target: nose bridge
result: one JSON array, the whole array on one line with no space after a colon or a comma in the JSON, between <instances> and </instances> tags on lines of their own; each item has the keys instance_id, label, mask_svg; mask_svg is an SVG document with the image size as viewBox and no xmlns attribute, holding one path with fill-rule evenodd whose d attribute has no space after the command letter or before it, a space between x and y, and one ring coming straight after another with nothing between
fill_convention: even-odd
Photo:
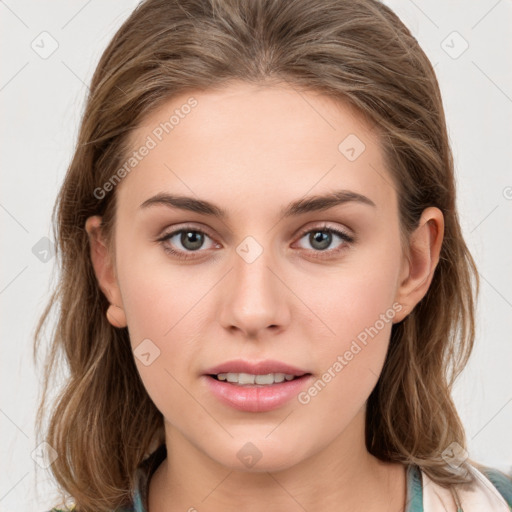
<instances>
[{"instance_id":1,"label":"nose bridge","mask_svg":"<svg viewBox=\"0 0 512 512\"><path fill-rule=\"evenodd\" d=\"M248 236L235 248L236 252L233 256L233 270L230 277L230 282L223 303L222 323L227 327L236 327L248 334L254 335L260 330L270 326L282 326L288 319L284 287L275 274L276 270L275 260L270 247L264 247L254 236Z\"/></svg>"},{"instance_id":2,"label":"nose bridge","mask_svg":"<svg viewBox=\"0 0 512 512\"><path fill-rule=\"evenodd\" d=\"M236 248L236 255L234 258L234 289L238 299L248 308L247 313L251 310L255 313L259 310L263 311L269 307L269 302L275 301L275 277L269 269L272 265L273 259L268 243L265 248L252 236L247 236Z\"/></svg>"}]
</instances>

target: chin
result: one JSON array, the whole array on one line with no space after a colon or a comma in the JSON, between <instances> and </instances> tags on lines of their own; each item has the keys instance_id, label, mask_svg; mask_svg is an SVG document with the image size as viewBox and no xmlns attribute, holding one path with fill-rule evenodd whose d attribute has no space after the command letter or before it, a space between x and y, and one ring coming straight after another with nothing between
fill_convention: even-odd
<instances>
[{"instance_id":1,"label":"chin","mask_svg":"<svg viewBox=\"0 0 512 512\"><path fill-rule=\"evenodd\" d=\"M297 451L297 445L270 442L262 437L260 441L254 435L251 439L248 435L248 440L243 442L235 441L230 447L218 454L209 454L219 463L232 470L252 473L273 472L285 470L301 462L307 456ZM234 456L226 458L229 453L235 454ZM275 441L278 441L277 436Z\"/></svg>"}]
</instances>

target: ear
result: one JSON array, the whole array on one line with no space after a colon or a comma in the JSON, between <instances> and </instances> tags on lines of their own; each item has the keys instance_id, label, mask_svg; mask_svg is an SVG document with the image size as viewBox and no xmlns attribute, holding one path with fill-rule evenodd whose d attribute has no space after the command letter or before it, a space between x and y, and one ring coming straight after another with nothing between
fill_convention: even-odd
<instances>
[{"instance_id":1,"label":"ear","mask_svg":"<svg viewBox=\"0 0 512 512\"><path fill-rule=\"evenodd\" d=\"M438 263L444 234L444 218L442 213L437 207L429 207L424 210L421 216L417 228L410 234L409 245L403 260L399 284L396 295L395 300L403 306L402 310L395 316L395 322L399 322L408 315L426 294L432 281L435 269Z\"/></svg>"},{"instance_id":2,"label":"ear","mask_svg":"<svg viewBox=\"0 0 512 512\"><path fill-rule=\"evenodd\" d=\"M91 260L98 283L102 291L110 303L107 313L107 320L115 327L121 328L127 325L120 292L115 273L115 267L113 261L113 255L111 255L101 229L101 216L92 216L87 219L85 225L85 229L89 237L90 251Z\"/></svg>"}]
</instances>

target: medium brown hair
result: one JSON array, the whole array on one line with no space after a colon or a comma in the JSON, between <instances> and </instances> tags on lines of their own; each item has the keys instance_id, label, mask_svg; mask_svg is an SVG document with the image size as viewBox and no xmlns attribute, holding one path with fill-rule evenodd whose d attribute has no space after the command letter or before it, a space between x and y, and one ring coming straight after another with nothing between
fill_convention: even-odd
<instances>
[{"instance_id":1,"label":"medium brown hair","mask_svg":"<svg viewBox=\"0 0 512 512\"><path fill-rule=\"evenodd\" d=\"M60 279L37 328L34 343L34 358L39 350L43 328L54 306L59 308L46 360L42 396L37 414L38 431L42 429L51 381L60 365L68 371L52 409L43 437L60 455L50 467L59 486L75 500L79 511L107 511L130 501L135 468L158 444L163 442L163 417L146 392L135 365L127 329L114 329L106 319L107 300L100 290L91 264L89 242L84 227L87 217L102 214L105 231L111 236L115 217L115 188L99 201L93 191L107 182L124 163L129 151L129 137L142 118L176 95L219 87L235 80L261 84L286 83L299 90L312 90L349 104L377 128L387 166L398 194L401 230L408 235L417 225L423 209L435 205L444 213L445 233L438 266L427 294L402 322L393 325L388 353L381 375L367 402L366 443L369 452L382 460L417 464L435 481L444 486L473 480L464 461L457 472L441 456L453 441L466 448L465 433L451 397L452 384L469 359L474 339L474 303L479 284L475 265L462 236L456 209L454 170L439 87L431 64L412 34L389 8L374 0L148 0L141 3L119 29L102 56L93 77L75 151L53 213Z\"/></svg>"}]
</instances>

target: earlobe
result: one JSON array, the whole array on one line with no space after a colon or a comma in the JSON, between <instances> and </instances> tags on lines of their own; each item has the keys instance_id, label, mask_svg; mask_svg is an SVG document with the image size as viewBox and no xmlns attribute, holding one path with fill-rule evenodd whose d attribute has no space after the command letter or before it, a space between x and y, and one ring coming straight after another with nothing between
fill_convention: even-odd
<instances>
[{"instance_id":1,"label":"earlobe","mask_svg":"<svg viewBox=\"0 0 512 512\"><path fill-rule=\"evenodd\" d=\"M418 226L410 236L409 241L408 255L404 258L401 277L396 297L396 301L403 305L402 314L395 317L397 323L405 317L404 311L411 312L417 304L427 293L433 278L439 259L444 233L444 218L442 213L437 207L430 207L423 210Z\"/></svg>"},{"instance_id":2,"label":"earlobe","mask_svg":"<svg viewBox=\"0 0 512 512\"><path fill-rule=\"evenodd\" d=\"M111 304L107 310L106 315L109 323L115 327L119 328L123 328L127 326L126 317L123 309L115 304Z\"/></svg>"},{"instance_id":3,"label":"earlobe","mask_svg":"<svg viewBox=\"0 0 512 512\"><path fill-rule=\"evenodd\" d=\"M101 229L101 216L93 216L88 218L85 224L85 229L89 238L91 260L98 283L100 288L110 303L110 305L106 313L107 318L110 324L118 328L126 327L127 323L122 303L120 291L117 282L111 255L103 236Z\"/></svg>"}]
</instances>

